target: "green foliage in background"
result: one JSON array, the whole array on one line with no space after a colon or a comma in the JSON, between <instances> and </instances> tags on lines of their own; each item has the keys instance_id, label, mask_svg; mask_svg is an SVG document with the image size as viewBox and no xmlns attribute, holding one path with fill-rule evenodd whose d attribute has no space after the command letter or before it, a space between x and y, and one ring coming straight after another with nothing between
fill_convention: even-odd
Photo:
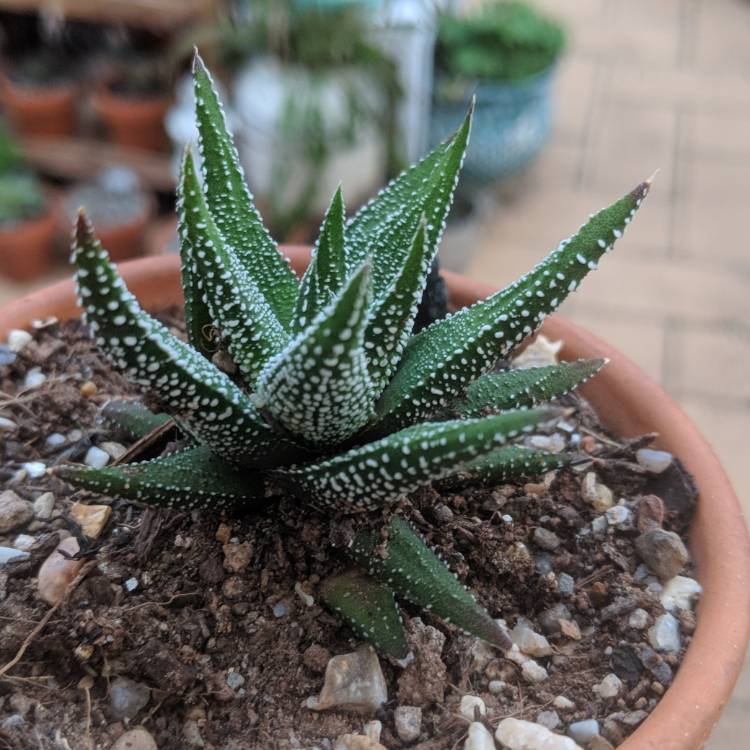
<instances>
[{"instance_id":1,"label":"green foliage in background","mask_svg":"<svg viewBox=\"0 0 750 750\"><path fill-rule=\"evenodd\" d=\"M490 81L517 81L542 72L552 66L563 50L565 39L562 27L554 21L542 15L529 5L522 2L489 2L467 16L444 15L440 18L436 51L436 62L438 70L449 77L464 79Z\"/></svg>"}]
</instances>

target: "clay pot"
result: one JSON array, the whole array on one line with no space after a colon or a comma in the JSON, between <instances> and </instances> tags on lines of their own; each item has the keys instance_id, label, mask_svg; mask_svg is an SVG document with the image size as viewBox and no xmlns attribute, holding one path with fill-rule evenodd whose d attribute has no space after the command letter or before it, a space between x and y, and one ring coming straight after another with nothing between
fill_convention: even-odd
<instances>
[{"instance_id":1,"label":"clay pot","mask_svg":"<svg viewBox=\"0 0 750 750\"><path fill-rule=\"evenodd\" d=\"M92 104L95 111L105 124L113 141L122 146L151 151L165 151L169 145L164 126L164 119L171 104L171 99L167 96L140 97L131 95L120 95L107 86L100 86L94 94Z\"/></svg>"},{"instance_id":2,"label":"clay pot","mask_svg":"<svg viewBox=\"0 0 750 750\"><path fill-rule=\"evenodd\" d=\"M47 137L73 136L76 126L76 107L77 87L71 83L47 87L23 86L14 83L10 78L3 76L0 80L0 89L5 110L15 129L24 136Z\"/></svg>"},{"instance_id":3,"label":"clay pot","mask_svg":"<svg viewBox=\"0 0 750 750\"><path fill-rule=\"evenodd\" d=\"M49 267L56 229L55 217L52 210L47 210L43 215L6 227L0 226L0 275L16 281L29 281L43 274Z\"/></svg>"},{"instance_id":4,"label":"clay pot","mask_svg":"<svg viewBox=\"0 0 750 750\"><path fill-rule=\"evenodd\" d=\"M678 456L694 478L700 493L698 508L691 530L690 545L704 592L699 606L696 631L676 678L648 719L620 746L618 750L700 750L729 698L740 671L750 630L750 545L743 516L730 483L712 449L680 408L630 360L601 340L558 315L546 319L542 331L551 338L564 340L563 356L570 359L580 357L608 357L613 361L582 390L608 427L623 437L650 432L659 432L658 445ZM129 262L120 268L125 281L146 308L159 309L182 302L178 255L166 255ZM65 281L0 308L0 340L11 328L26 327L32 319L55 315L62 320L78 315L72 281ZM452 303L462 307L495 291L490 287L444 271ZM310 249L300 246L284 248L298 273L306 266Z\"/></svg>"}]
</instances>

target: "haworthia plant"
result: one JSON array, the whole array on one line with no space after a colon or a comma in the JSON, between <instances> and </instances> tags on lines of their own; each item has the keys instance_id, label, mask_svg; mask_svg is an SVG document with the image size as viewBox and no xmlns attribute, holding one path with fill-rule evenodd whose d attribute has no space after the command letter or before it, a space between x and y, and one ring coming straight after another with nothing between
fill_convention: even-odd
<instances>
[{"instance_id":1,"label":"haworthia plant","mask_svg":"<svg viewBox=\"0 0 750 750\"><path fill-rule=\"evenodd\" d=\"M593 217L520 280L485 300L412 334L417 307L434 260L469 138L471 111L454 135L394 181L347 222L342 190L335 191L307 271L299 283L263 226L247 187L208 72L197 57L194 74L202 181L198 179L189 151L184 160L178 200L187 344L144 311L127 289L82 213L76 227L72 259L85 321L100 348L120 370L160 401L164 416L122 406L109 410L139 437L171 416L182 436L182 449L153 460L98 469L66 464L59 474L74 485L118 497L171 507L212 510L262 502L267 482L296 495L301 506L331 514L386 512L401 497L436 480L485 485L562 466L569 457L532 451L512 442L515 436L559 413L538 404L566 393L601 368L600 359L521 371L495 371L496 363L536 329L580 282L622 233L650 188L648 180ZM348 553L364 572L346 574L325 584L322 599L382 652L401 660L407 644L394 602L401 597L502 648L509 646L504 632L406 522L395 518L385 524L385 537L361 530ZM211 361L216 351L233 359L237 375L230 377Z\"/></svg>"}]
</instances>

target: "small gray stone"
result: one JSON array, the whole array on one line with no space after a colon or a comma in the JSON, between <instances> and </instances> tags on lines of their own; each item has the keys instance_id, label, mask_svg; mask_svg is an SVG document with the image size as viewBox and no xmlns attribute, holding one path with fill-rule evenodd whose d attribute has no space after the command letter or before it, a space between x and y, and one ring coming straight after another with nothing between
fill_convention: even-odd
<instances>
[{"instance_id":1,"label":"small gray stone","mask_svg":"<svg viewBox=\"0 0 750 750\"><path fill-rule=\"evenodd\" d=\"M4 729L16 729L22 727L26 723L24 717L17 713L9 716L5 718L0 722L0 726Z\"/></svg>"},{"instance_id":2,"label":"small gray stone","mask_svg":"<svg viewBox=\"0 0 750 750\"><path fill-rule=\"evenodd\" d=\"M8 333L7 344L7 348L12 352L17 353L23 350L32 340L32 335L27 331L20 329L13 329Z\"/></svg>"},{"instance_id":3,"label":"small gray stone","mask_svg":"<svg viewBox=\"0 0 750 750\"><path fill-rule=\"evenodd\" d=\"M14 430L17 428L17 424L12 420L5 417L0 416L0 432L4 431L9 432Z\"/></svg>"},{"instance_id":4,"label":"small gray stone","mask_svg":"<svg viewBox=\"0 0 750 750\"><path fill-rule=\"evenodd\" d=\"M12 351L9 347L3 344L0 344L0 366L5 366L13 364L17 358L16 353Z\"/></svg>"},{"instance_id":5,"label":"small gray stone","mask_svg":"<svg viewBox=\"0 0 750 750\"><path fill-rule=\"evenodd\" d=\"M643 710L638 710L627 713L621 717L620 721L627 726L634 728L640 724L648 717L648 713Z\"/></svg>"},{"instance_id":6,"label":"small gray stone","mask_svg":"<svg viewBox=\"0 0 750 750\"><path fill-rule=\"evenodd\" d=\"M680 610L691 610L693 601L702 591L701 585L695 580L691 578L683 576L678 576L666 582L660 595L660 601L666 610L672 612Z\"/></svg>"},{"instance_id":7,"label":"small gray stone","mask_svg":"<svg viewBox=\"0 0 750 750\"><path fill-rule=\"evenodd\" d=\"M4 490L0 496L0 533L7 533L17 528L26 524L33 516L33 509L31 503L19 497L16 493L11 490Z\"/></svg>"},{"instance_id":8,"label":"small gray stone","mask_svg":"<svg viewBox=\"0 0 750 750\"><path fill-rule=\"evenodd\" d=\"M32 507L35 518L42 520L49 520L52 516L55 500L54 495L50 492L45 492L34 500Z\"/></svg>"},{"instance_id":9,"label":"small gray stone","mask_svg":"<svg viewBox=\"0 0 750 750\"><path fill-rule=\"evenodd\" d=\"M562 603L557 603L552 607L542 612L539 616L539 623L543 631L547 634L554 634L561 632L560 620L572 620L571 611Z\"/></svg>"},{"instance_id":10,"label":"small gray stone","mask_svg":"<svg viewBox=\"0 0 750 750\"><path fill-rule=\"evenodd\" d=\"M555 533L542 527L537 527L533 534L533 541L540 547L547 550L552 551L558 548L560 544L560 539Z\"/></svg>"},{"instance_id":11,"label":"small gray stone","mask_svg":"<svg viewBox=\"0 0 750 750\"><path fill-rule=\"evenodd\" d=\"M569 597L573 595L575 591L575 581L572 576L566 573L560 573L558 577L558 590L561 596Z\"/></svg>"},{"instance_id":12,"label":"small gray stone","mask_svg":"<svg viewBox=\"0 0 750 750\"><path fill-rule=\"evenodd\" d=\"M523 677L530 683L539 683L547 680L549 676L547 670L532 659L523 662L521 669Z\"/></svg>"},{"instance_id":13,"label":"small gray stone","mask_svg":"<svg viewBox=\"0 0 750 750\"><path fill-rule=\"evenodd\" d=\"M519 618L518 622L509 634L511 639L524 654L535 657L546 656L552 654L552 649L547 639L542 635L534 631L523 618Z\"/></svg>"},{"instance_id":14,"label":"small gray stone","mask_svg":"<svg viewBox=\"0 0 750 750\"><path fill-rule=\"evenodd\" d=\"M31 389L41 386L46 381L46 375L38 368L33 368L26 373L23 383L24 388Z\"/></svg>"},{"instance_id":15,"label":"small gray stone","mask_svg":"<svg viewBox=\"0 0 750 750\"><path fill-rule=\"evenodd\" d=\"M609 525L618 528L626 528L632 525L632 519L633 515L631 510L626 505L616 505L605 511L605 516Z\"/></svg>"},{"instance_id":16,"label":"small gray stone","mask_svg":"<svg viewBox=\"0 0 750 750\"><path fill-rule=\"evenodd\" d=\"M587 746L595 736L599 734L599 722L593 719L588 719L571 724L568 729L568 733L580 746Z\"/></svg>"},{"instance_id":17,"label":"small gray stone","mask_svg":"<svg viewBox=\"0 0 750 750\"><path fill-rule=\"evenodd\" d=\"M110 704L112 712L117 718L125 718L132 719L142 709L147 705L150 699L150 689L146 686L125 677L117 677L112 681L110 691Z\"/></svg>"},{"instance_id":18,"label":"small gray stone","mask_svg":"<svg viewBox=\"0 0 750 750\"><path fill-rule=\"evenodd\" d=\"M84 458L84 463L93 468L102 468L107 465L110 459L110 455L103 450L95 446L91 446L88 450Z\"/></svg>"},{"instance_id":19,"label":"small gray stone","mask_svg":"<svg viewBox=\"0 0 750 750\"><path fill-rule=\"evenodd\" d=\"M13 541L13 545L16 549L24 551L28 551L36 542L36 537L26 534L19 534Z\"/></svg>"},{"instance_id":20,"label":"small gray stone","mask_svg":"<svg viewBox=\"0 0 750 750\"><path fill-rule=\"evenodd\" d=\"M646 448L636 451L636 459L639 464L648 471L655 474L659 474L665 471L671 465L673 458L672 454L664 451L655 450Z\"/></svg>"},{"instance_id":21,"label":"small gray stone","mask_svg":"<svg viewBox=\"0 0 750 750\"><path fill-rule=\"evenodd\" d=\"M641 608L637 608L630 614L628 622L629 627L640 630L645 629L649 623L649 615L647 611Z\"/></svg>"},{"instance_id":22,"label":"small gray stone","mask_svg":"<svg viewBox=\"0 0 750 750\"><path fill-rule=\"evenodd\" d=\"M553 705L557 708L561 710L571 710L575 709L575 703L566 697L561 695L557 695L553 701Z\"/></svg>"},{"instance_id":23,"label":"small gray stone","mask_svg":"<svg viewBox=\"0 0 750 750\"><path fill-rule=\"evenodd\" d=\"M640 558L649 568L656 575L663 581L667 581L675 577L682 569L690 557L683 542L676 533L660 529L652 529L639 536L635 543L636 550Z\"/></svg>"},{"instance_id":24,"label":"small gray stone","mask_svg":"<svg viewBox=\"0 0 750 750\"><path fill-rule=\"evenodd\" d=\"M21 560L29 558L30 554L27 552L19 549L8 547L0 547L0 566L1 566L12 560Z\"/></svg>"},{"instance_id":25,"label":"small gray stone","mask_svg":"<svg viewBox=\"0 0 750 750\"><path fill-rule=\"evenodd\" d=\"M507 684L504 680L491 680L488 685L489 692L494 695L498 695L503 692Z\"/></svg>"},{"instance_id":26,"label":"small gray stone","mask_svg":"<svg viewBox=\"0 0 750 750\"><path fill-rule=\"evenodd\" d=\"M239 673L235 671L232 671L227 674L226 683L232 690L236 690L240 688L245 682L245 678Z\"/></svg>"},{"instance_id":27,"label":"small gray stone","mask_svg":"<svg viewBox=\"0 0 750 750\"><path fill-rule=\"evenodd\" d=\"M648 634L649 641L652 647L658 651L671 653L678 652L680 648L680 644L679 621L670 613L666 613L657 618L654 625L649 629Z\"/></svg>"},{"instance_id":28,"label":"small gray stone","mask_svg":"<svg viewBox=\"0 0 750 750\"><path fill-rule=\"evenodd\" d=\"M556 711L550 710L540 712L537 716L536 722L541 725L551 730L555 729L560 725L561 721L559 716Z\"/></svg>"},{"instance_id":29,"label":"small gray stone","mask_svg":"<svg viewBox=\"0 0 750 750\"><path fill-rule=\"evenodd\" d=\"M113 745L111 750L158 750L157 745L151 734L144 727L137 727L122 734Z\"/></svg>"},{"instance_id":30,"label":"small gray stone","mask_svg":"<svg viewBox=\"0 0 750 750\"><path fill-rule=\"evenodd\" d=\"M408 743L416 741L421 733L422 711L421 707L409 706L398 706L394 712L394 721L396 733L401 740Z\"/></svg>"},{"instance_id":31,"label":"small gray stone","mask_svg":"<svg viewBox=\"0 0 750 750\"><path fill-rule=\"evenodd\" d=\"M52 448L58 447L65 444L66 440L65 436L58 432L54 432L47 436L45 440L45 445Z\"/></svg>"},{"instance_id":32,"label":"small gray stone","mask_svg":"<svg viewBox=\"0 0 750 750\"><path fill-rule=\"evenodd\" d=\"M610 673L604 677L600 683L594 686L593 691L604 699L611 699L618 696L622 689L622 682L616 674Z\"/></svg>"}]
</instances>

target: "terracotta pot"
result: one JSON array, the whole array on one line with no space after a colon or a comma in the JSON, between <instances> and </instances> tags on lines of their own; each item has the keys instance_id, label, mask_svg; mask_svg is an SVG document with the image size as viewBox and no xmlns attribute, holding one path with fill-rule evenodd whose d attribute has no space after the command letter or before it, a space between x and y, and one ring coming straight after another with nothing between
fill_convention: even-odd
<instances>
[{"instance_id":1,"label":"terracotta pot","mask_svg":"<svg viewBox=\"0 0 750 750\"><path fill-rule=\"evenodd\" d=\"M151 151L165 151L169 145L164 126L164 119L172 100L166 96L143 97L119 95L107 86L101 86L93 95L92 104L95 111L104 122L113 140L119 145Z\"/></svg>"},{"instance_id":2,"label":"terracotta pot","mask_svg":"<svg viewBox=\"0 0 750 750\"><path fill-rule=\"evenodd\" d=\"M4 76L0 81L4 108L16 130L24 136L55 137L72 135L76 127L76 107L77 87L72 84L67 84L45 87L20 86Z\"/></svg>"},{"instance_id":3,"label":"terracotta pot","mask_svg":"<svg viewBox=\"0 0 750 750\"><path fill-rule=\"evenodd\" d=\"M0 226L0 275L18 281L26 281L31 280L43 274L49 266L56 228L55 216L53 210L47 210L44 215L4 228Z\"/></svg>"},{"instance_id":4,"label":"terracotta pot","mask_svg":"<svg viewBox=\"0 0 750 750\"><path fill-rule=\"evenodd\" d=\"M565 340L563 354L566 358L607 356L613 361L583 389L605 424L619 435L630 436L652 431L660 433L659 445L679 456L696 481L701 496L691 531L690 544L704 591L698 611L696 632L675 680L649 717L618 750L697 750L702 747L730 696L742 665L750 628L750 542L736 496L714 452L678 406L632 362L604 342L558 315L549 317L542 328L548 337ZM159 309L182 301L177 255L167 255L125 263L120 270L129 286L146 308ZM65 281L16 301L0 310L0 339L12 328L29 326L30 320L55 315L62 320L78 315L72 281ZM452 273L444 272L453 305L464 306L490 294L494 289ZM305 267L310 249L300 246L284 248L298 273Z\"/></svg>"}]
</instances>

